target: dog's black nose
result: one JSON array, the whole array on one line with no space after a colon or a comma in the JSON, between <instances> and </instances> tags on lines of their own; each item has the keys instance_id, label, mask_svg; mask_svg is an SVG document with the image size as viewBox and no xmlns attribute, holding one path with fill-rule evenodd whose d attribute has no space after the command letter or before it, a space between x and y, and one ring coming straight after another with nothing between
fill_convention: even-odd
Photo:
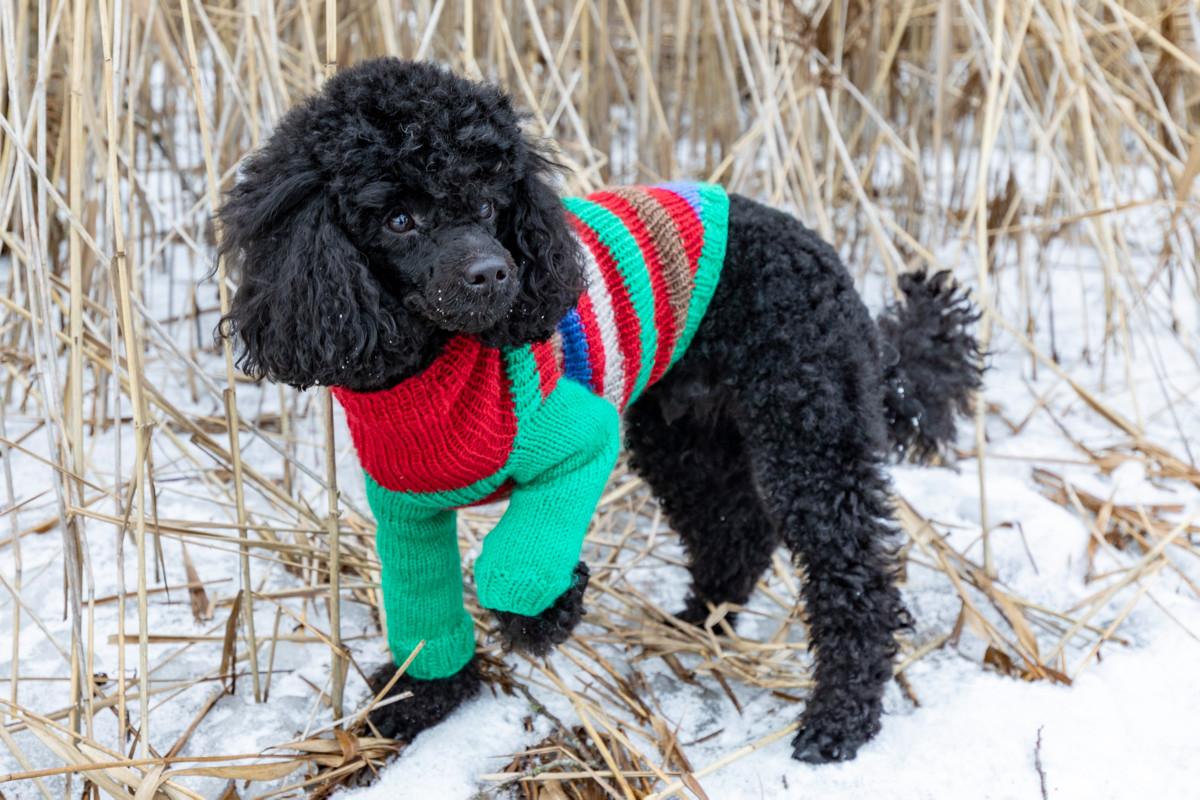
<instances>
[{"instance_id":1,"label":"dog's black nose","mask_svg":"<svg viewBox=\"0 0 1200 800\"><path fill-rule=\"evenodd\" d=\"M492 256L483 258L475 261L466 268L464 274L464 281L469 288L477 290L482 290L499 287L508 279L510 270L508 266L502 258Z\"/></svg>"}]
</instances>

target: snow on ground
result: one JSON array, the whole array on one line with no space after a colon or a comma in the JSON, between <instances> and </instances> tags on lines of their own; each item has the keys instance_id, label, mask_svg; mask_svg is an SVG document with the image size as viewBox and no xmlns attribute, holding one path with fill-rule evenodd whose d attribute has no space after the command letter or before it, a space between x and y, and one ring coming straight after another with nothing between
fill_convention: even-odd
<instances>
[{"instance_id":1,"label":"snow on ground","mask_svg":"<svg viewBox=\"0 0 1200 800\"><path fill-rule=\"evenodd\" d=\"M918 708L894 684L888 688L883 732L852 763L815 767L792 762L786 740L777 741L697 779L710 798L841 797L936 798L1109 798L1194 796L1194 720L1200 719L1200 603L1182 576L1200 582L1200 565L1192 553L1169 547L1170 568L1120 594L1091 622L1108 627L1135 590L1147 594L1116 630L1129 644L1107 643L1071 687L1021 681L982 668L983 644L969 629L956 641L918 661L906 671ZM1183 509L1167 516L1177 522L1200 512L1200 491L1188 483L1150 478L1135 460L1101 475L1063 433L1097 449L1122 442L1119 432L1088 409L1070 387L1043 365L1033 377L1030 356L1014 338L998 328L985 393L999 413L990 415L986 489L994 530L992 541L1000 580L1017 595L1062 610L1098 589L1085 581L1088 521L1046 497L1032 478L1033 467L1046 467L1090 493L1125 504L1171 503ZM1193 353L1197 323L1194 302L1165 297L1161 281L1133 320L1134 356L1101 351L1102 271L1092 253L1055 244L1039 254L1046 278L1036 286L1037 345L1048 351L1052 303L1055 347L1068 374L1123 414L1146 423L1147 439L1186 459L1199 442L1200 412L1191 401L1200 379ZM370 787L345 791L345 798L465 798L498 796L480 776L499 771L515 752L546 737L549 725L522 698L486 693L419 738ZM239 679L237 696L221 698L182 751L186 755L253 753L326 726L329 712L314 705L314 688L329 685L328 650L311 644L281 642L274 653L269 703L252 703L248 676ZM697 686L681 684L658 659L638 663L697 771L793 722L802 707L761 689L733 685L743 712L703 673ZM217 686L214 681L173 692L171 684L217 671L226 604L209 623L195 623L187 599L179 539L164 538L162 568L172 591L152 595L150 629L158 634L211 635L212 643L151 645L155 699L150 740L162 753L183 733ZM61 537L53 528L23 537L19 703L45 713L65 706L67 622L63 619ZM981 557L977 461L966 457L949 468L894 467L896 490L973 559ZM228 524L231 510L194 479L194 466L158 439L155 452L159 515L163 518ZM904 597L917 620L914 643L927 643L953 628L961 604L944 575L915 562L909 565ZM0 517L0 538L56 516L49 469L29 454L12 452L17 511ZM121 588L113 527L89 522L90 577L96 598L109 598ZM191 543L189 553L213 598L229 599L240 584L235 552ZM384 659L383 643L365 606L346 602L342 633L365 667ZM683 597L686 573L676 566L631 570L627 580L669 609ZM117 675L116 603L95 605L95 672ZM88 442L95 475L111 482L118 446L127 471L132 455L125 428L98 435ZM149 364L155 380L189 413L219 415L218 400L201 390L196 395L163 365ZM14 736L29 764L0 746L0 774L60 763L25 731ZM30 412L12 405L7 414L8 436L35 453L46 453L46 435ZM0 592L0 695L8 698L14 601L7 590ZM319 466L319 410L310 395L299 400L301 455ZM343 429L338 469L348 503L365 510L360 475ZM151 287L179 305L202 269L183 276L150 275ZM295 586L297 580L268 558L253 564L260 591ZM276 389L241 387L240 405L247 416L278 408ZM260 440L243 439L246 462L275 476L280 457ZM1096 553L1096 571L1129 565L1141 555L1135 549ZM558 694L534 691L539 703L569 723L576 718L570 704ZM1009 265L998 273L996 293L1005 303L1018 296L1017 271ZM1134 275L1148 275L1158 262L1134 237ZM32 780L0 785L5 798L40 796ZM260 636L278 623L273 605L259 603L255 619ZM325 608L296 602L286 607L324 628ZM94 738L115 744L114 717L100 713ZM939 253L963 275L974 274L969 252ZM14 579L15 549L0 544L0 576ZM217 779L186 779L183 783L210 797L225 785ZM132 543L125 544L124 588L136 586ZM293 523L249 498L261 519L283 527ZM556 654L552 662L569 683L582 680L568 660ZM1182 320L1181 333L1170 333L1162 315L1173 304ZM746 637L769 632L752 614L738 628ZM365 695L364 683L352 674L347 699L358 703ZM1087 649L1067 649L1067 669L1075 675ZM300 477L301 495L316 507L324 500ZM63 790L61 777L43 782L53 797ZM509 660L518 676L532 674L527 662ZM130 647L124 669L136 671L136 648ZM135 605L127 607L127 628L136 630ZM959 446L974 448L968 424ZM284 615L281 630L304 631ZM115 514L113 504L102 500L94 509ZM206 359L210 375L219 375L218 360ZM621 665L625 655L614 649L608 656ZM787 593L774 576L770 588ZM1024 426L1015 435L1005 421ZM768 608L762 596L750 608Z\"/></svg>"}]
</instances>

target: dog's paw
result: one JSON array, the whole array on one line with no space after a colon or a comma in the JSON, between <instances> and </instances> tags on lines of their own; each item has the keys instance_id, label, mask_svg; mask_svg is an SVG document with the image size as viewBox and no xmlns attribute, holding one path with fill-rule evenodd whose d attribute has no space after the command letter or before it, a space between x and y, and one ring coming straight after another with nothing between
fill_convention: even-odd
<instances>
[{"instance_id":1,"label":"dog's paw","mask_svg":"<svg viewBox=\"0 0 1200 800\"><path fill-rule=\"evenodd\" d=\"M464 668L451 677L427 680L419 680L406 675L399 678L381 702L410 691L413 695L373 709L367 717L383 737L410 741L419 733L443 720L465 701L475 696L479 692L481 681L475 657ZM373 693L378 694L389 682L397 669L393 664L385 664L368 677L368 683Z\"/></svg>"},{"instance_id":2,"label":"dog's paw","mask_svg":"<svg viewBox=\"0 0 1200 800\"><path fill-rule=\"evenodd\" d=\"M866 742L858 737L849 737L843 734L837 734L819 729L803 727L792 741L794 759L811 764L822 764L834 762L847 761L854 759L860 746Z\"/></svg>"},{"instance_id":3,"label":"dog's paw","mask_svg":"<svg viewBox=\"0 0 1200 800\"><path fill-rule=\"evenodd\" d=\"M848 761L855 758L860 748L874 737L880 729L879 715L880 711L878 702L867 703L856 712L852 710L850 703L839 709L832 709L818 701L816 707L811 703L805 714L799 731L792 741L793 758L806 763L815 764Z\"/></svg>"},{"instance_id":4,"label":"dog's paw","mask_svg":"<svg viewBox=\"0 0 1200 800\"><path fill-rule=\"evenodd\" d=\"M589 570L585 563L581 562L574 569L572 586L556 599L551 606L536 616L528 616L502 611L494 612L499 624L499 632L506 649L517 649L530 654L540 656L547 654L553 647L566 641L583 616L583 597L589 578Z\"/></svg>"}]
</instances>

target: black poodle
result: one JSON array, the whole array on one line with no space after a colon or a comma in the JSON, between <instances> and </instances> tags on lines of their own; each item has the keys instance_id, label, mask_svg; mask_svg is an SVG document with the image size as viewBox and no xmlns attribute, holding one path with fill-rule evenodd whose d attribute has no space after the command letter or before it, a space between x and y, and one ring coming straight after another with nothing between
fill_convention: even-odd
<instances>
[{"instance_id":1,"label":"black poodle","mask_svg":"<svg viewBox=\"0 0 1200 800\"><path fill-rule=\"evenodd\" d=\"M815 684L794 743L794 757L810 763L850 759L880 728L881 698L897 648L894 635L909 622L895 584L894 533L885 463L892 454L922 460L941 451L955 436L955 415L967 413L980 382L979 351L969 328L977 316L947 275L908 274L899 281L905 298L873 322L833 248L793 217L744 197L729 194L726 254L714 295L685 354L624 413L625 441L637 471L650 484L691 557L691 590L679 618L699 623L716 603L745 603L778 545L787 545L802 569L804 610L815 654ZM241 339L240 367L248 374L302 388L319 384L365 393L387 390L425 371L451 342L467 335L486 348L513 348L546 340L586 291L581 245L549 180L554 166L522 133L508 97L494 86L465 80L435 65L380 58L346 70L285 116L266 145L247 160L222 209L223 253L238 270L240 285L220 333ZM414 695L377 711L372 719L383 733L409 739L479 690L478 666L473 659L454 674L420 681L407 674L393 688ZM540 614L497 612L505 643L543 654L580 620L587 571L579 565L567 590Z\"/></svg>"}]
</instances>

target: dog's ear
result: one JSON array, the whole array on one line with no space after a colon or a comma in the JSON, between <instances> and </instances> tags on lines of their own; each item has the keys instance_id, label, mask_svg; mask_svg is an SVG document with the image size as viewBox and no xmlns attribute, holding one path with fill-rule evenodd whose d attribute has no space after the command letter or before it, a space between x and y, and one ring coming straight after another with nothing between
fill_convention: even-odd
<instances>
[{"instance_id":1,"label":"dog's ear","mask_svg":"<svg viewBox=\"0 0 1200 800\"><path fill-rule=\"evenodd\" d=\"M380 289L370 277L365 257L350 242L333 215L334 204L323 188L323 180L299 153L292 156L271 145L245 162L241 179L230 192L218 216L222 226L221 253L240 280L228 314L219 322L218 337L236 337L241 346L237 364L246 374L302 388L318 384L339 385L348 377L377 367L379 338L396 336L390 316L380 312Z\"/></svg>"},{"instance_id":2,"label":"dog's ear","mask_svg":"<svg viewBox=\"0 0 1200 800\"><path fill-rule=\"evenodd\" d=\"M498 237L517 263L521 285L511 314L492 338L503 344L517 344L544 339L549 336L586 287L579 244L569 229L561 200L548 181L557 165L528 145L526 168L516 186L514 199L502 213L498 222Z\"/></svg>"}]
</instances>

